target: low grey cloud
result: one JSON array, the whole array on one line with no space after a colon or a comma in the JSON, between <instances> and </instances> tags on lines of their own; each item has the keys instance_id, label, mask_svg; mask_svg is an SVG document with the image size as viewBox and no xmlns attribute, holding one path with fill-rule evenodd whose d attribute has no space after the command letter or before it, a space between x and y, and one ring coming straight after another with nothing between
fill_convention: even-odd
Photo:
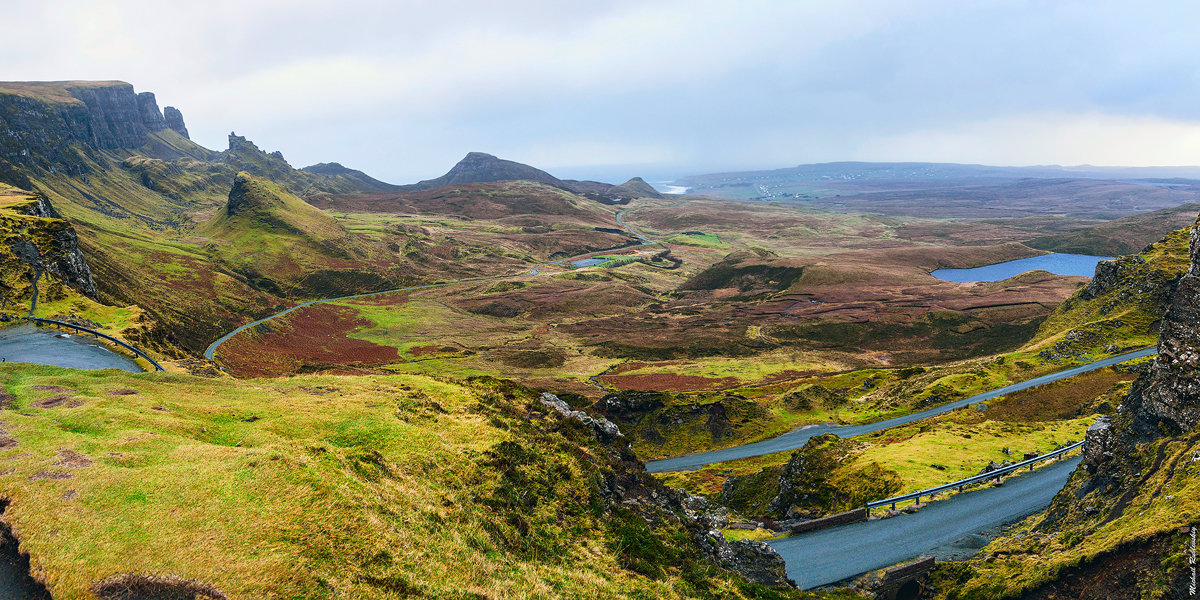
<instances>
[{"instance_id":1,"label":"low grey cloud","mask_svg":"<svg viewBox=\"0 0 1200 600\"><path fill-rule=\"evenodd\" d=\"M8 80L123 79L182 109L196 141L219 149L231 128L300 165L336 160L391 181L406 182L438 175L469 150L480 150L537 165L567 177L669 176L714 170L773 167L832 160L930 160L1003 164L1200 164L1199 39L1187 27L1200 15L1200 6L1189 2L843 1L482 2L478 1L411 2L260 0L185 2L46 0L6 8L6 21L24 40L0 50Z\"/></svg>"}]
</instances>

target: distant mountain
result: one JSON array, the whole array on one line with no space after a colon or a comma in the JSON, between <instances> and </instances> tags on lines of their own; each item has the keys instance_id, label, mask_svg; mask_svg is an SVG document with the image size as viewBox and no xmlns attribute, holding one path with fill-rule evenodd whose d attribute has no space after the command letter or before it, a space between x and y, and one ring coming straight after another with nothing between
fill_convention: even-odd
<instances>
[{"instance_id":1,"label":"distant mountain","mask_svg":"<svg viewBox=\"0 0 1200 600\"><path fill-rule=\"evenodd\" d=\"M662 195L649 184L640 177L634 177L626 182L608 189L607 193L611 195L624 197L629 199L638 198L662 198Z\"/></svg>"},{"instance_id":2,"label":"distant mountain","mask_svg":"<svg viewBox=\"0 0 1200 600\"><path fill-rule=\"evenodd\" d=\"M1019 167L992 166L973 164L910 162L846 162L804 164L789 168L706 174L690 176L678 180L676 184L698 188L725 185L735 182L820 182L824 183L877 182L943 182L958 180L993 180L1030 178L1053 179L1061 178L1166 180L1173 179L1200 179L1200 167L1098 167L1087 165L1066 167L1055 165Z\"/></svg>"},{"instance_id":3,"label":"distant mountain","mask_svg":"<svg viewBox=\"0 0 1200 600\"><path fill-rule=\"evenodd\" d=\"M301 170L307 172L349 182L355 188L365 191L397 191L401 186L386 183L373 178L361 171L348 168L336 162L322 163L301 168Z\"/></svg>"},{"instance_id":4,"label":"distant mountain","mask_svg":"<svg viewBox=\"0 0 1200 600\"><path fill-rule=\"evenodd\" d=\"M523 180L538 182L565 189L568 189L564 182L546 172L528 165L498 158L492 155L480 152L470 152L444 175L434 179L424 180L410 186L403 186L409 190L425 190L460 184Z\"/></svg>"},{"instance_id":5,"label":"distant mountain","mask_svg":"<svg viewBox=\"0 0 1200 600\"><path fill-rule=\"evenodd\" d=\"M660 198L660 194L638 176L620 185L591 181L561 180L544 171L528 165L504 159L482 152L470 152L444 175L438 178L420 181L416 184L398 187L403 191L423 191L454 185L511 181L530 181L551 186L574 193L605 204L624 204L635 198L644 197Z\"/></svg>"}]
</instances>

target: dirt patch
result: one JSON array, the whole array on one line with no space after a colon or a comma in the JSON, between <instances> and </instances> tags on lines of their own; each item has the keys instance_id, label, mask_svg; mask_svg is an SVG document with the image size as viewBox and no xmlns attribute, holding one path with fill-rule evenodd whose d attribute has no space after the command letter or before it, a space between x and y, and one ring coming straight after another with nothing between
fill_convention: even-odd
<instances>
[{"instance_id":1,"label":"dirt patch","mask_svg":"<svg viewBox=\"0 0 1200 600\"><path fill-rule=\"evenodd\" d=\"M59 449L60 459L53 465L56 466L71 468L86 468L92 466L93 462L89 457L69 449Z\"/></svg>"},{"instance_id":2,"label":"dirt patch","mask_svg":"<svg viewBox=\"0 0 1200 600\"><path fill-rule=\"evenodd\" d=\"M5 436L0 436L0 450L7 450L12 448L17 445L17 441L11 437Z\"/></svg>"},{"instance_id":3,"label":"dirt patch","mask_svg":"<svg viewBox=\"0 0 1200 600\"><path fill-rule=\"evenodd\" d=\"M73 479L74 475L68 472L56 471L40 471L35 473L29 477L29 481L34 481L46 479L53 480L66 480Z\"/></svg>"},{"instance_id":4,"label":"dirt patch","mask_svg":"<svg viewBox=\"0 0 1200 600\"><path fill-rule=\"evenodd\" d=\"M73 399L69 396L65 395L56 395L33 402L33 406L40 408L55 408L69 403Z\"/></svg>"},{"instance_id":5,"label":"dirt patch","mask_svg":"<svg viewBox=\"0 0 1200 600\"><path fill-rule=\"evenodd\" d=\"M91 591L98 597L104 600L225 600L228 597L212 585L174 575L164 575L129 573L110 577L93 584Z\"/></svg>"},{"instance_id":6,"label":"dirt patch","mask_svg":"<svg viewBox=\"0 0 1200 600\"><path fill-rule=\"evenodd\" d=\"M11 406L17 397L11 393L0 391L0 409L5 409Z\"/></svg>"},{"instance_id":7,"label":"dirt patch","mask_svg":"<svg viewBox=\"0 0 1200 600\"><path fill-rule=\"evenodd\" d=\"M607 375L601 378L605 384L623 390L648 391L696 391L725 389L737 386L741 382L735 377L712 378L690 375L679 375L667 373L653 373L646 374Z\"/></svg>"},{"instance_id":8,"label":"dirt patch","mask_svg":"<svg viewBox=\"0 0 1200 600\"><path fill-rule=\"evenodd\" d=\"M118 390L109 391L108 395L114 397L121 396L136 395L139 393L135 390L129 389L118 389Z\"/></svg>"}]
</instances>

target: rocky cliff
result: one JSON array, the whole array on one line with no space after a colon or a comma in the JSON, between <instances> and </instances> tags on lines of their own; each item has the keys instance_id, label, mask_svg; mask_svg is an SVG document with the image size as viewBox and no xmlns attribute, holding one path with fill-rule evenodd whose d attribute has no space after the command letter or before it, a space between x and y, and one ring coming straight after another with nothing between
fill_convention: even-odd
<instances>
[{"instance_id":1,"label":"rocky cliff","mask_svg":"<svg viewBox=\"0 0 1200 600\"><path fill-rule=\"evenodd\" d=\"M1189 241L1190 267L1170 290L1166 312L1161 322L1157 356L1150 365L1148 372L1135 382L1128 396L1115 417L1098 423L1089 430L1085 446L1088 469L1093 475L1087 487L1115 486L1128 475L1141 470L1134 450L1141 444L1193 432L1200 423L1200 229L1191 229Z\"/></svg>"},{"instance_id":2,"label":"rocky cliff","mask_svg":"<svg viewBox=\"0 0 1200 600\"><path fill-rule=\"evenodd\" d=\"M181 114L173 110L173 126L169 127L152 93L137 94L129 83L113 82L20 82L0 83L0 177L16 185L26 184L21 170L38 170L75 175L86 173L88 169L86 157L92 151L137 148L145 145L149 133L170 128L185 131Z\"/></svg>"},{"instance_id":3,"label":"rocky cliff","mask_svg":"<svg viewBox=\"0 0 1200 600\"><path fill-rule=\"evenodd\" d=\"M63 284L72 287L95 299L97 292L90 269L79 247L78 236L70 223L60 217L43 197L5 186L0 185L0 303L4 308L25 306L39 296L53 298L61 295Z\"/></svg>"}]
</instances>

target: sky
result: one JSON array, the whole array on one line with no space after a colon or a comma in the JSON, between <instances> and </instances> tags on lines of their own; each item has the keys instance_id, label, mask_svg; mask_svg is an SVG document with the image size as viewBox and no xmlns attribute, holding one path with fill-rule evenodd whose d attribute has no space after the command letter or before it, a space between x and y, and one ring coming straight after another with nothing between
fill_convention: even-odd
<instances>
[{"instance_id":1,"label":"sky","mask_svg":"<svg viewBox=\"0 0 1200 600\"><path fill-rule=\"evenodd\" d=\"M437 1L178 0L1 0L9 34L25 41L0 48L0 80L120 79L182 111L194 141L221 150L232 130L269 151L278 150L295 166L335 161L398 184L439 176L470 150L535 165L561 177L618 181L638 174L653 181L706 172L768 168L842 160L1137 166L1200 165L1200 2L844 0L622 1L441 0Z\"/></svg>"}]
</instances>

